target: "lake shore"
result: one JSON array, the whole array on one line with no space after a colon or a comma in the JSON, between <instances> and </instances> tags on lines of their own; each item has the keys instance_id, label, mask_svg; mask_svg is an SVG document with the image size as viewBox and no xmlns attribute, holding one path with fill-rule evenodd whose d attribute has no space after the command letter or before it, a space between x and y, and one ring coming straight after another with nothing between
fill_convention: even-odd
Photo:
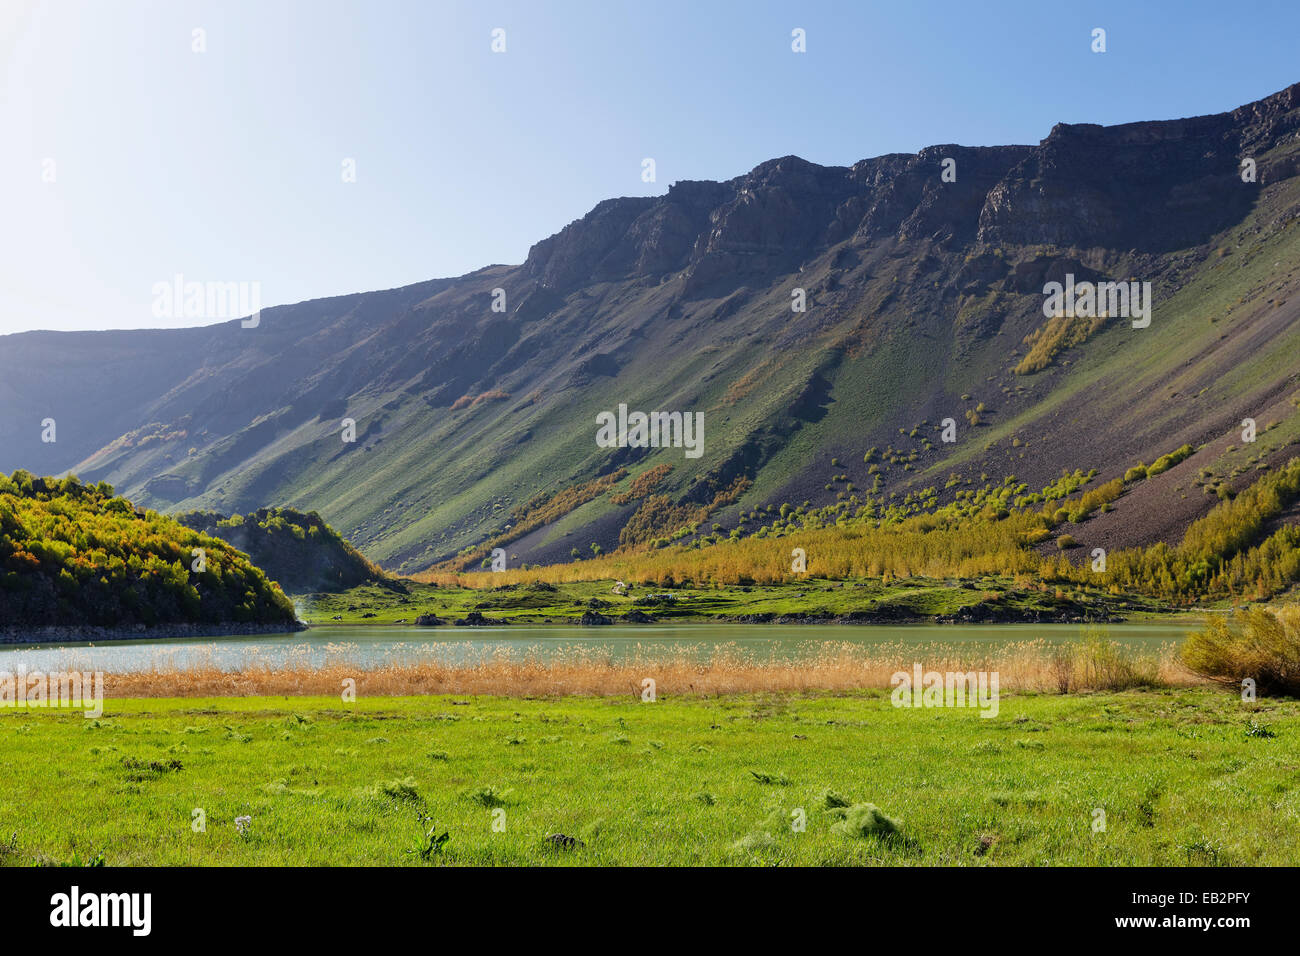
<instances>
[{"instance_id":1,"label":"lake shore","mask_svg":"<svg viewBox=\"0 0 1300 956\"><path fill-rule=\"evenodd\" d=\"M142 625L107 627L76 625L53 625L38 627L0 627L0 644L46 644L136 641L289 633L307 630L310 626L301 620L290 623L265 624L234 622L211 624L196 624L182 623L150 626Z\"/></svg>"}]
</instances>

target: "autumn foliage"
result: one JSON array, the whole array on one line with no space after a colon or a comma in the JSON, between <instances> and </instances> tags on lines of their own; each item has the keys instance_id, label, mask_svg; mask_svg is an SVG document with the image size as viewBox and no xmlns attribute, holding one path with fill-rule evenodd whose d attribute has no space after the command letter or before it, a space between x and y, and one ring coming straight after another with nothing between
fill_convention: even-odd
<instances>
[{"instance_id":1,"label":"autumn foliage","mask_svg":"<svg viewBox=\"0 0 1300 956\"><path fill-rule=\"evenodd\" d=\"M196 532L161 514L136 508L106 483L87 485L74 478L40 478L19 469L10 476L0 475L0 627L79 625L113 627L162 624L293 623L295 616L291 602L245 555L220 540ZM197 557L193 549L202 549L201 570L194 570Z\"/></svg>"}]
</instances>

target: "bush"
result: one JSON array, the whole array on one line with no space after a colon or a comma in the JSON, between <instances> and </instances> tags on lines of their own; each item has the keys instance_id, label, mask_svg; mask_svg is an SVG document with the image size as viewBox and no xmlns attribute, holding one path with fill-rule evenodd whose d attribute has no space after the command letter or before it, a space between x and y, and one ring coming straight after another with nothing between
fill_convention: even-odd
<instances>
[{"instance_id":1,"label":"bush","mask_svg":"<svg viewBox=\"0 0 1300 956\"><path fill-rule=\"evenodd\" d=\"M1058 549L1063 551L1077 547L1077 543L1073 536L1067 534L1063 534L1057 540Z\"/></svg>"},{"instance_id":2,"label":"bush","mask_svg":"<svg viewBox=\"0 0 1300 956\"><path fill-rule=\"evenodd\" d=\"M1193 445L1185 444L1176 450L1157 459L1147 470L1148 477L1152 477L1162 473L1185 459L1194 453Z\"/></svg>"},{"instance_id":3,"label":"bush","mask_svg":"<svg viewBox=\"0 0 1300 956\"><path fill-rule=\"evenodd\" d=\"M1189 636L1181 650L1181 660L1191 670L1219 683L1237 685L1247 678L1254 679L1258 693L1300 696L1300 604L1277 608L1259 607L1236 613L1229 617L1216 617L1208 620L1204 629Z\"/></svg>"}]
</instances>

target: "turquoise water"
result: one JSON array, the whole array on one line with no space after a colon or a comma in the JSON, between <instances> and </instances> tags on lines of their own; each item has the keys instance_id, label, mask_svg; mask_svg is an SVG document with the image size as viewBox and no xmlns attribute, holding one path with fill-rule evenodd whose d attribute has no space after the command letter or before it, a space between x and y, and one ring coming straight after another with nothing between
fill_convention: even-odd
<instances>
[{"instance_id":1,"label":"turquoise water","mask_svg":"<svg viewBox=\"0 0 1300 956\"><path fill-rule=\"evenodd\" d=\"M799 659L831 644L870 646L906 644L991 649L1008 643L1039 640L1054 644L1079 639L1084 629L1079 625L818 625L796 626L723 624L586 627L565 626L518 628L321 627L289 634L85 644L0 646L0 671L69 670L121 672L212 664L226 671L252 666L321 665L328 661L345 661L361 667L431 659L456 664L496 655L550 657L575 648L617 659L688 651L704 661L721 649L761 659ZM1181 641L1196 624L1108 624L1101 628L1109 638L1134 649L1154 650Z\"/></svg>"}]
</instances>

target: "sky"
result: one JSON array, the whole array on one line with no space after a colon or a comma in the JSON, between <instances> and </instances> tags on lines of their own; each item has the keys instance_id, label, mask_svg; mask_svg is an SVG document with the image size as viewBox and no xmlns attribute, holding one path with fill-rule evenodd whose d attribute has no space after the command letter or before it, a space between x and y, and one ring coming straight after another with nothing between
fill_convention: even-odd
<instances>
[{"instance_id":1,"label":"sky","mask_svg":"<svg viewBox=\"0 0 1300 956\"><path fill-rule=\"evenodd\" d=\"M1117 123L1223 112L1300 82L1300 2L1280 2L984 2L776 2L715 0L470 2L207 0L2 0L0 24L0 335L24 330L177 327L215 322L160 305L160 283L254 283L262 307L464 274L490 264L522 262L531 246L611 196L662 195L675 180L732 178L771 158L792 154L829 166L939 144L1037 143L1059 122ZM1106 52L1093 52L1095 28L1105 29ZM806 52L792 50L795 29L804 31ZM646 158L654 159L654 182L642 178ZM504 52L493 51L495 30L504 30Z\"/></svg>"}]
</instances>

